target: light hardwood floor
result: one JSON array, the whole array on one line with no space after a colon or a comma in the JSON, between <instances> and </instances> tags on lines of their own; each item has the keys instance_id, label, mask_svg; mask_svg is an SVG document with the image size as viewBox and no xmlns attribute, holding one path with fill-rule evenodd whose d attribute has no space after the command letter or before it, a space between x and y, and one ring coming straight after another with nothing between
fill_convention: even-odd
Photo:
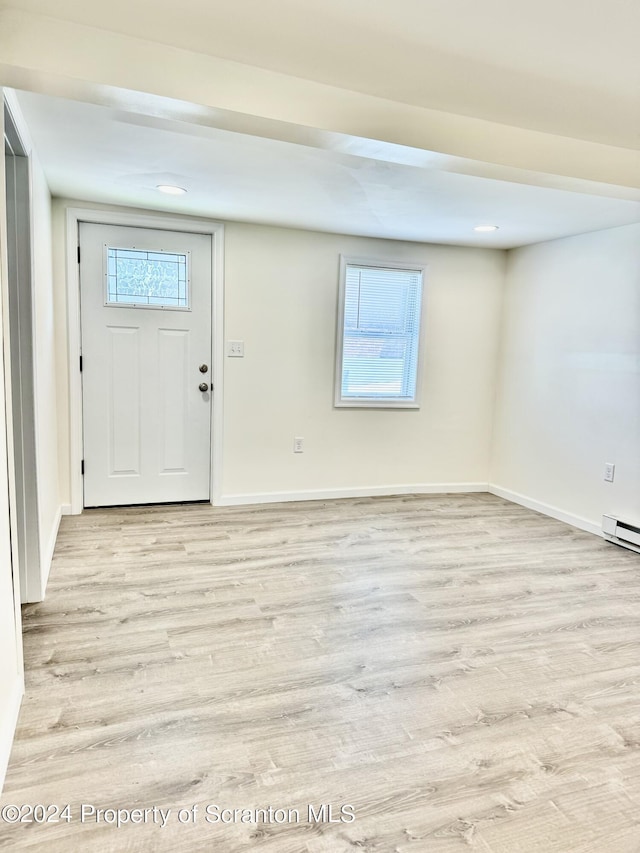
<instances>
[{"instance_id":1,"label":"light hardwood floor","mask_svg":"<svg viewBox=\"0 0 640 853\"><path fill-rule=\"evenodd\" d=\"M71 804L71 823L0 825L0 851L195 851L281 853L451 853L637 853L640 849L640 556L490 495L379 498L217 509L205 505L89 511L63 520L46 602L24 608L27 691L1 804ZM164 829L152 823L116 827L79 818L80 806L172 809ZM299 823L207 824L207 807L299 809ZM307 804L353 805L353 823L309 823ZM177 811L199 805L196 824L179 824Z\"/></svg>"}]
</instances>

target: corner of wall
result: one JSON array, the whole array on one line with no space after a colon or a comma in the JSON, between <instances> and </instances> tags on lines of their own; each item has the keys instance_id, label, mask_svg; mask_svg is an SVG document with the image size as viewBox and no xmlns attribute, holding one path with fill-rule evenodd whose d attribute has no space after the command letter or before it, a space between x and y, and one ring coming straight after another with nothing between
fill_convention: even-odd
<instances>
[{"instance_id":1,"label":"corner of wall","mask_svg":"<svg viewBox=\"0 0 640 853\"><path fill-rule=\"evenodd\" d=\"M640 222L547 241L509 251L503 312L502 347L495 411L490 484L495 493L590 532L600 533L602 513L612 513L633 523L640 521L640 500L637 487L640 470L640 445L637 440L640 417L639 374L640 354L640 322L638 280L640 269ZM604 482L604 468L607 463L616 464L615 482Z\"/></svg>"},{"instance_id":2,"label":"corner of wall","mask_svg":"<svg viewBox=\"0 0 640 853\"><path fill-rule=\"evenodd\" d=\"M513 250L508 249L503 251L503 271L502 276L500 309L497 326L497 343L495 355L493 392L491 409L492 415L488 451L487 479L490 484L494 478L495 462L497 451L496 440L498 411L501 395L501 389L506 331L506 304L511 254Z\"/></svg>"}]
</instances>

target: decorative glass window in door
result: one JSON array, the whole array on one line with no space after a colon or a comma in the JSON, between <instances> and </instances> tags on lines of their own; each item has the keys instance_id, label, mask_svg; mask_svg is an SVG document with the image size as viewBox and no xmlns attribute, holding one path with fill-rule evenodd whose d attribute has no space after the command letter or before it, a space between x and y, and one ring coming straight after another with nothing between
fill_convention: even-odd
<instances>
[{"instance_id":1,"label":"decorative glass window in door","mask_svg":"<svg viewBox=\"0 0 640 853\"><path fill-rule=\"evenodd\" d=\"M150 307L189 310L188 254L106 247L106 304L133 307Z\"/></svg>"}]
</instances>

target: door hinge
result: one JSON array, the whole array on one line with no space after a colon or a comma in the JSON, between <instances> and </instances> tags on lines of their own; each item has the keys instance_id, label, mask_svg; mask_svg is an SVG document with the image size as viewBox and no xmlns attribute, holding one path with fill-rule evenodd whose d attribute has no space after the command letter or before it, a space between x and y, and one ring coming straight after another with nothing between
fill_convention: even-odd
<instances>
[{"instance_id":1,"label":"door hinge","mask_svg":"<svg viewBox=\"0 0 640 853\"><path fill-rule=\"evenodd\" d=\"M79 369L81 373L83 370L83 357L81 354L79 357Z\"/></svg>"},{"instance_id":2,"label":"door hinge","mask_svg":"<svg viewBox=\"0 0 640 853\"><path fill-rule=\"evenodd\" d=\"M77 260L78 264L80 264L80 260L81 254L80 245L78 245L77 248Z\"/></svg>"},{"instance_id":3,"label":"door hinge","mask_svg":"<svg viewBox=\"0 0 640 853\"><path fill-rule=\"evenodd\" d=\"M84 459L82 460L81 461L81 474L84 475L85 471L85 463Z\"/></svg>"}]
</instances>

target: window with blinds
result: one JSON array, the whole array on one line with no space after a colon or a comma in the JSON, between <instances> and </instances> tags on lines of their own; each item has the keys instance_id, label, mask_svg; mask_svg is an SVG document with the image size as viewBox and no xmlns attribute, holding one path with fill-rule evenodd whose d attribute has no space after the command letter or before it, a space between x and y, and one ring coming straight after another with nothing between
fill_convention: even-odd
<instances>
[{"instance_id":1,"label":"window with blinds","mask_svg":"<svg viewBox=\"0 0 640 853\"><path fill-rule=\"evenodd\" d=\"M335 405L340 406L378 406L417 407L417 378L419 362L421 315L423 281L423 267L357 261L342 258L341 270L336 388Z\"/></svg>"}]
</instances>

